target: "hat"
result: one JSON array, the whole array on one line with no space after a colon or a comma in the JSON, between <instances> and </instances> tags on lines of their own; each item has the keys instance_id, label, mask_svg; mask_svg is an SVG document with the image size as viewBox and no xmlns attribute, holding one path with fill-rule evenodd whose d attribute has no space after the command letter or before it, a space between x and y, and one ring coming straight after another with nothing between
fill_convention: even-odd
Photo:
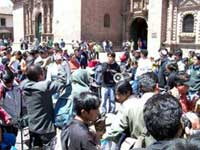
<instances>
[{"instance_id":1,"label":"hat","mask_svg":"<svg viewBox=\"0 0 200 150\"><path fill-rule=\"evenodd\" d=\"M168 50L165 48L161 48L157 51L161 53L161 55L166 56L168 54Z\"/></svg>"},{"instance_id":2,"label":"hat","mask_svg":"<svg viewBox=\"0 0 200 150\"><path fill-rule=\"evenodd\" d=\"M175 84L178 85L185 85L190 86L191 85L190 78L190 77L187 73L183 72L178 72L180 73L176 74L175 79Z\"/></svg>"},{"instance_id":3,"label":"hat","mask_svg":"<svg viewBox=\"0 0 200 150\"><path fill-rule=\"evenodd\" d=\"M195 55L198 60L200 60L200 53L196 53L196 55Z\"/></svg>"},{"instance_id":4,"label":"hat","mask_svg":"<svg viewBox=\"0 0 200 150\"><path fill-rule=\"evenodd\" d=\"M181 49L177 49L177 51L176 49L174 54L180 56L184 55L183 54L183 51Z\"/></svg>"},{"instance_id":5,"label":"hat","mask_svg":"<svg viewBox=\"0 0 200 150\"><path fill-rule=\"evenodd\" d=\"M62 55L60 54L56 54L54 57L55 60L62 60Z\"/></svg>"}]
</instances>

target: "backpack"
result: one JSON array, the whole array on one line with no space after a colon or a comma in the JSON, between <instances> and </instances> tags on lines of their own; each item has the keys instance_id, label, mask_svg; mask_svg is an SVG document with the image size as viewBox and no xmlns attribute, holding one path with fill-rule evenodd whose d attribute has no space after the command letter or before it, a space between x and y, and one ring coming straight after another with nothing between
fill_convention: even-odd
<instances>
[{"instance_id":1,"label":"backpack","mask_svg":"<svg viewBox=\"0 0 200 150\"><path fill-rule=\"evenodd\" d=\"M95 82L99 85L101 85L103 81L103 68L102 64L98 64L95 68Z\"/></svg>"},{"instance_id":2,"label":"backpack","mask_svg":"<svg viewBox=\"0 0 200 150\"><path fill-rule=\"evenodd\" d=\"M55 126L56 126L61 129L62 128L66 125L68 125L74 117L75 115L73 107L73 100L72 96L68 96L71 94L71 85L69 86L67 86L63 95L59 97L55 105L54 114L54 122Z\"/></svg>"}]
</instances>

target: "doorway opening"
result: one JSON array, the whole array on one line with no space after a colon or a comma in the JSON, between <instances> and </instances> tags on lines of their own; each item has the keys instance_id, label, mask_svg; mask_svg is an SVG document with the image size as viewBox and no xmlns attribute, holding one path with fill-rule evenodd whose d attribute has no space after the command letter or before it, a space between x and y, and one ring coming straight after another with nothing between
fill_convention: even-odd
<instances>
[{"instance_id":1,"label":"doorway opening","mask_svg":"<svg viewBox=\"0 0 200 150\"><path fill-rule=\"evenodd\" d=\"M140 49L147 49L147 41L148 27L147 23L145 19L140 17L138 17L134 19L131 25L130 30L130 37L134 42L134 48L135 50Z\"/></svg>"},{"instance_id":2,"label":"doorway opening","mask_svg":"<svg viewBox=\"0 0 200 150\"><path fill-rule=\"evenodd\" d=\"M40 12L36 17L36 38L37 38L39 42L41 42L42 28L42 15Z\"/></svg>"}]
</instances>

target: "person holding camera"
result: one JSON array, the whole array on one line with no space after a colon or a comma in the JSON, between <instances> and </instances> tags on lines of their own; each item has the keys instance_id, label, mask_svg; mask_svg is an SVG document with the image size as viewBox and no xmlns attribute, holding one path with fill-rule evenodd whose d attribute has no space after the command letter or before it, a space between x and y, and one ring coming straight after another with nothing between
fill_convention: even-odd
<instances>
[{"instance_id":1,"label":"person holding camera","mask_svg":"<svg viewBox=\"0 0 200 150\"><path fill-rule=\"evenodd\" d=\"M164 93L166 94L157 94L148 99L144 106L143 112L144 116L144 120L147 130L156 140L156 141L149 146L148 145L147 150L162 150L169 146L169 141L174 140L174 139L183 137L183 134L186 134L188 136L199 133L198 132L200 127L200 124L198 116L192 112L184 114L183 113L181 106L177 98L168 93Z\"/></svg>"},{"instance_id":2,"label":"person holding camera","mask_svg":"<svg viewBox=\"0 0 200 150\"><path fill-rule=\"evenodd\" d=\"M99 118L99 112L100 100L94 93L90 92L83 92L78 95L74 97L73 102L74 100L74 106L76 114L75 118L72 120L70 124L65 126L62 130L61 137L62 149L65 150L100 150L99 143L97 139L97 137L94 132L89 129L89 126L95 123ZM100 129L101 125L99 124ZM95 129L98 130L98 128Z\"/></svg>"},{"instance_id":3,"label":"person holding camera","mask_svg":"<svg viewBox=\"0 0 200 150\"><path fill-rule=\"evenodd\" d=\"M182 135L183 129L181 122L182 110L181 106L177 99L171 95L167 93L163 94L157 94L148 99L144 106L143 113L144 121L148 132L153 136L156 141L149 146L148 145L147 150L153 150L157 149L158 150L162 150L169 140L180 137Z\"/></svg>"},{"instance_id":4,"label":"person holding camera","mask_svg":"<svg viewBox=\"0 0 200 150\"><path fill-rule=\"evenodd\" d=\"M187 94L190 86L190 82L189 81L190 79L188 74L184 72L177 72L174 76L173 80L172 78L170 82L174 84L174 88L169 91L169 93L171 93L174 97L178 98L180 103L182 107L183 112L186 113L190 111L194 111L195 105L195 101L190 101L188 98Z\"/></svg>"},{"instance_id":5,"label":"person holding camera","mask_svg":"<svg viewBox=\"0 0 200 150\"><path fill-rule=\"evenodd\" d=\"M144 105L150 97L157 93L158 89L158 79L154 72L149 72L140 76L139 80L140 90L142 96L139 99L138 97L128 100L123 103L123 109L122 109L120 114L112 123L110 130L106 131L106 133L104 137L104 139L116 142L116 143L120 142L120 138L122 134L126 132L126 137L137 138L144 134L145 136L143 147L150 145L155 140L150 135L146 133L146 129L143 118L143 111Z\"/></svg>"}]
</instances>

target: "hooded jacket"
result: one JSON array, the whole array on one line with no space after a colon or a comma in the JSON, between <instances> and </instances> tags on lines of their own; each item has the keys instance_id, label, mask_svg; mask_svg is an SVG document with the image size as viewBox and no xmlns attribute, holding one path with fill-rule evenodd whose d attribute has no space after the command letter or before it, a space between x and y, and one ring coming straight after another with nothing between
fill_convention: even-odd
<instances>
[{"instance_id":1,"label":"hooded jacket","mask_svg":"<svg viewBox=\"0 0 200 150\"><path fill-rule=\"evenodd\" d=\"M85 92L90 91L89 84L89 76L90 76L87 70L83 69L79 69L75 71L74 71L72 75L72 96L74 96L78 95L82 92Z\"/></svg>"}]
</instances>

